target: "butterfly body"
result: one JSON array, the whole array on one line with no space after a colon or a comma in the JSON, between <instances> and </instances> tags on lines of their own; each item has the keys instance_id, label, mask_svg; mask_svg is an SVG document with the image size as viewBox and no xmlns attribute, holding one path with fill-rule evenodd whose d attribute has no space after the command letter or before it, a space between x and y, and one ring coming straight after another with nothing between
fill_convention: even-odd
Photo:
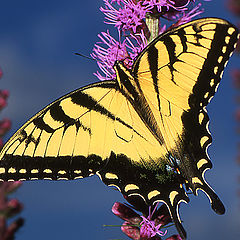
<instances>
[{"instance_id":1,"label":"butterfly body","mask_svg":"<svg viewBox=\"0 0 240 240\"><path fill-rule=\"evenodd\" d=\"M206 18L197 20L178 27L164 33L149 44L137 58L131 70L126 68L122 62L116 62L114 68L116 72L116 81L106 81L93 84L74 91L51 103L22 126L7 142L0 153L0 180L18 180L49 179L55 180L64 179L77 179L97 174L105 184L116 187L128 198L141 198L147 206L159 202L164 202L167 206L171 216L182 238L186 237L178 212L178 206L180 202L189 202L188 189L196 195L198 190L204 191L209 198L214 211L222 215L225 210L223 204L204 178L205 171L211 168L212 164L207 153L207 148L212 141L208 126L209 118L207 113L206 106L214 95L219 84L223 70L235 47L238 37L238 30L225 20L213 18Z\"/></svg>"}]
</instances>

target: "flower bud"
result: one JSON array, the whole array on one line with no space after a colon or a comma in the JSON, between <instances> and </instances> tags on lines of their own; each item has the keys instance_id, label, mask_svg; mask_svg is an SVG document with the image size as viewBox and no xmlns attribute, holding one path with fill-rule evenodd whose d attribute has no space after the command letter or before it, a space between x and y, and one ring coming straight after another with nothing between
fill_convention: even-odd
<instances>
[{"instance_id":1,"label":"flower bud","mask_svg":"<svg viewBox=\"0 0 240 240\"><path fill-rule=\"evenodd\" d=\"M10 129L11 127L11 121L8 119L6 118L0 121L0 137L6 134L6 131L7 133ZM0 100L0 110L1 108L1 98Z\"/></svg>"},{"instance_id":2,"label":"flower bud","mask_svg":"<svg viewBox=\"0 0 240 240\"><path fill-rule=\"evenodd\" d=\"M122 232L123 232L130 238L136 240L140 240L140 232L138 227L133 226L132 227L130 223L126 221L127 222L124 222L121 228Z\"/></svg>"},{"instance_id":3,"label":"flower bud","mask_svg":"<svg viewBox=\"0 0 240 240\"><path fill-rule=\"evenodd\" d=\"M7 99L9 96L9 91L7 90L0 90L0 96L4 98L5 99Z\"/></svg>"},{"instance_id":4,"label":"flower bud","mask_svg":"<svg viewBox=\"0 0 240 240\"><path fill-rule=\"evenodd\" d=\"M117 216L126 221L130 222L132 224L139 224L142 220L140 216L136 212L126 205L118 202L115 202L112 208L112 212Z\"/></svg>"},{"instance_id":5,"label":"flower bud","mask_svg":"<svg viewBox=\"0 0 240 240\"><path fill-rule=\"evenodd\" d=\"M7 216L5 217L11 217L17 214L23 209L23 205L16 199L11 199L7 204L7 208L8 208L6 212L6 214Z\"/></svg>"}]
</instances>

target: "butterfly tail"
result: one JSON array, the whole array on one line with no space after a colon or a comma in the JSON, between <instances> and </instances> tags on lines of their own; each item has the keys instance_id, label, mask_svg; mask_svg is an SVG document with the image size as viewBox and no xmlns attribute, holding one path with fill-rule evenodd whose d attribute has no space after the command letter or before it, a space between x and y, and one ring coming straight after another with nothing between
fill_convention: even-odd
<instances>
[{"instance_id":1,"label":"butterfly tail","mask_svg":"<svg viewBox=\"0 0 240 240\"><path fill-rule=\"evenodd\" d=\"M200 180L196 183L194 183L194 191L193 191L196 196L198 191L198 190L202 190L208 197L210 201L212 209L218 214L221 215L225 213L225 208L223 204L212 188L204 181L200 181Z\"/></svg>"},{"instance_id":2,"label":"butterfly tail","mask_svg":"<svg viewBox=\"0 0 240 240\"><path fill-rule=\"evenodd\" d=\"M177 198L176 201L173 202L173 206L170 202L165 204L167 205L167 206L173 222L175 222L174 223L179 234L183 240L184 240L188 237L187 236L185 229L184 229L180 219L179 212L179 203L182 201L183 201L188 204L189 200L188 198L185 202L185 200L180 200L178 202Z\"/></svg>"}]
</instances>

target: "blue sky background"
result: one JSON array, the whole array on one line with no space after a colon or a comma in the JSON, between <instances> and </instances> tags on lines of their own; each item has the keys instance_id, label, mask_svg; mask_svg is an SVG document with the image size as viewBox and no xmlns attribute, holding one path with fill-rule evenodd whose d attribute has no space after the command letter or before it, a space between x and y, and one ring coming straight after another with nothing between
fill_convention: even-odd
<instances>
[{"instance_id":1,"label":"blue sky background","mask_svg":"<svg viewBox=\"0 0 240 240\"><path fill-rule=\"evenodd\" d=\"M16 130L30 117L50 102L70 91L97 80L92 73L98 69L95 62L73 55L77 51L88 55L97 39L97 33L106 30L109 26L103 24L103 14L97 9L103 4L102 0L93 1L71 0L32 1L28 0L1 1L0 28L0 65L4 73L0 83L0 88L9 90L11 94L7 108L1 112L1 117L9 117L13 123L9 136ZM57 182L43 181L27 182L13 195L23 202L24 210L20 215L25 218L25 226L16 234L16 240L69 239L127 239L117 227L103 227L102 224L122 224L120 220L111 213L111 207L115 201L124 201L120 193L104 185L98 178L94 176L80 181ZM223 239L234 240L240 238L240 200L237 196L237 189L240 188L237 178L240 173L240 169L235 160L237 155L237 143L239 138L236 134L236 124L234 117L236 92L233 88L230 73L235 67L240 67L239 58L233 56L229 63L218 91L208 108L211 119L210 127L213 137L213 143L209 149L209 154L214 165L213 169L206 173L206 179L215 190L225 204L227 210L225 216L218 216L211 210L208 198L203 193L199 193L199 197L192 196L190 204L181 204L181 215L190 240L211 239ZM225 18L236 24L236 19L226 10L225 1L221 0L212 0L212 2L204 2L205 12L202 16L211 16Z\"/></svg>"}]
</instances>

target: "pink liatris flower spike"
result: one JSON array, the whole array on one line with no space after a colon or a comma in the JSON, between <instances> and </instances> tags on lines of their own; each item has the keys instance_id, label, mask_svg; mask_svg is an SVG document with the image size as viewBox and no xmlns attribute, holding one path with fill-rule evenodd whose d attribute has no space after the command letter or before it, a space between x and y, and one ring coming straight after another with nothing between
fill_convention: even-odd
<instances>
[{"instance_id":1,"label":"pink liatris flower spike","mask_svg":"<svg viewBox=\"0 0 240 240\"><path fill-rule=\"evenodd\" d=\"M187 5L192 1L188 0L144 0L143 3L143 5L153 8L157 9L157 10L159 13L164 12L164 13L170 10L174 9L178 11L183 11L187 10Z\"/></svg>"},{"instance_id":2,"label":"pink liatris flower spike","mask_svg":"<svg viewBox=\"0 0 240 240\"><path fill-rule=\"evenodd\" d=\"M101 41L96 43L93 50L93 53L91 54L92 58L96 59L99 67L103 73L103 75L97 71L94 75L95 75L101 80L112 80L116 78L116 75L113 67L116 61L122 61L127 68L131 68L132 65L135 58L143 49L146 46L147 42L145 38L143 33L131 36L133 40L127 37L121 42L120 40L118 41L110 35L109 31L100 33L98 36ZM120 38L120 31L119 33L119 40Z\"/></svg>"},{"instance_id":3,"label":"pink liatris flower spike","mask_svg":"<svg viewBox=\"0 0 240 240\"><path fill-rule=\"evenodd\" d=\"M13 217L17 214L23 209L23 205L16 199L12 199L10 200L8 199L8 195L13 192L18 188L21 186L21 182L0 182L0 240L13 240L15 235L15 232L23 225L24 221L22 218L18 218L8 225L9 218ZM0 147L1 149L3 145L3 141L2 138L11 127L11 121L6 118L0 121ZM0 110L2 110L7 104L7 99L10 93L6 90L0 90ZM0 76L2 76L2 73L0 69Z\"/></svg>"},{"instance_id":4,"label":"pink liatris flower spike","mask_svg":"<svg viewBox=\"0 0 240 240\"><path fill-rule=\"evenodd\" d=\"M200 3L197 5L189 11L187 13L186 11L180 12L176 14L176 12L169 13L168 12L167 17L172 20L177 20L177 22L171 26L171 28L174 27L184 24L190 21L195 17L199 15L205 11L202 9L201 8L202 4Z\"/></svg>"},{"instance_id":5,"label":"pink liatris flower spike","mask_svg":"<svg viewBox=\"0 0 240 240\"><path fill-rule=\"evenodd\" d=\"M111 24L112 24L120 30L121 30L125 31L130 30L136 33L138 28L139 27L143 24L142 20L144 19L147 12L150 12L150 7L145 7L139 2L135 2L132 0L127 0L117 1L118 5L119 5L117 10L117 6L116 8L112 5L109 0L104 0L105 6L105 8L101 7L100 9L105 15L108 22L105 22Z\"/></svg>"}]
</instances>

